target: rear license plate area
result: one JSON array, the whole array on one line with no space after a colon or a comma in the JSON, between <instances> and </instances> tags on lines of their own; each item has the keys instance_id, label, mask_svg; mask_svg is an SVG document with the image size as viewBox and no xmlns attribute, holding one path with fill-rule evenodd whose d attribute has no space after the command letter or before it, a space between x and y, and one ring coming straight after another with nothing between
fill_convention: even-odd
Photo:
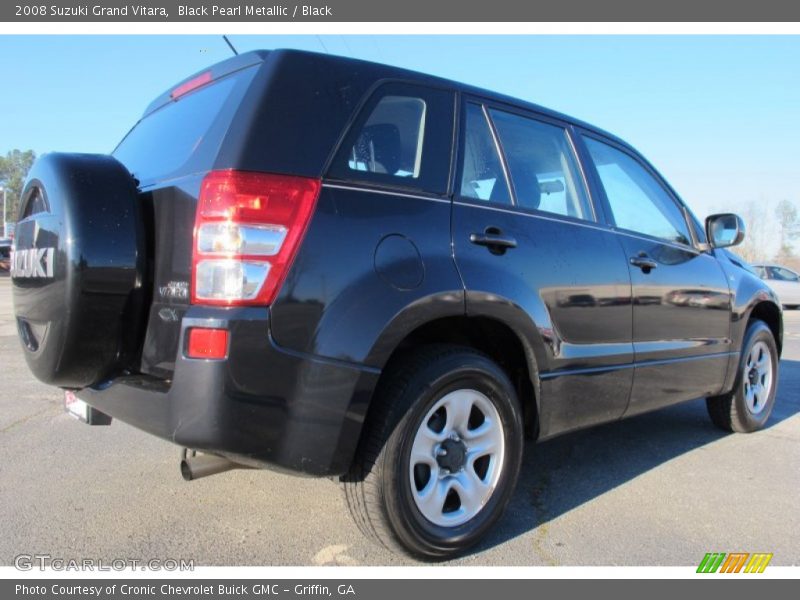
<instances>
[{"instance_id":1,"label":"rear license plate area","mask_svg":"<svg viewBox=\"0 0 800 600\"><path fill-rule=\"evenodd\" d=\"M78 397L73 391L65 391L64 398L64 410L71 416L84 423L91 425L110 425L112 421L111 417L89 405Z\"/></svg>"}]
</instances>

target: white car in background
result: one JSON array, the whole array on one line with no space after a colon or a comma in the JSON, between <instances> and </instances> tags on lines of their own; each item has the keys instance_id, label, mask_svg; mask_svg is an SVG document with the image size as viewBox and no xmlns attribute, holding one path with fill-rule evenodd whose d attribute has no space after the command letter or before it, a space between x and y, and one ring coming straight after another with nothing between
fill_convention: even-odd
<instances>
[{"instance_id":1,"label":"white car in background","mask_svg":"<svg viewBox=\"0 0 800 600\"><path fill-rule=\"evenodd\" d=\"M752 267L761 278L766 281L778 296L782 305L787 308L796 308L800 307L800 275L788 268L772 264L753 264Z\"/></svg>"}]
</instances>

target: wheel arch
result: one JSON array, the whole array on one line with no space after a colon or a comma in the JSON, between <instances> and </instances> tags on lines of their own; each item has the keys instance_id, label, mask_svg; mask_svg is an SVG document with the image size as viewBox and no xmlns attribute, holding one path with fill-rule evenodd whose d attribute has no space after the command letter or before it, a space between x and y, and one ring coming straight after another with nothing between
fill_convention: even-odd
<instances>
[{"instance_id":1,"label":"wheel arch","mask_svg":"<svg viewBox=\"0 0 800 600\"><path fill-rule=\"evenodd\" d=\"M782 351L783 341L783 328L782 311L780 307L772 301L766 300L761 300L753 304L749 312L747 322L749 322L754 319L758 319L766 323L773 335L778 349L779 357Z\"/></svg>"},{"instance_id":2,"label":"wheel arch","mask_svg":"<svg viewBox=\"0 0 800 600\"><path fill-rule=\"evenodd\" d=\"M516 390L522 405L526 434L535 438L538 434L538 424L540 389L539 382L539 369L535 349L507 323L495 318L484 316L469 316L462 314L436 317L409 330L388 349L384 343L380 357L374 354L372 365L379 361L382 372L381 379L389 373L393 363L419 347L437 344L449 344L465 346L483 353L497 363L509 377ZM374 394L381 388L379 379L367 410L367 419L374 400Z\"/></svg>"}]
</instances>

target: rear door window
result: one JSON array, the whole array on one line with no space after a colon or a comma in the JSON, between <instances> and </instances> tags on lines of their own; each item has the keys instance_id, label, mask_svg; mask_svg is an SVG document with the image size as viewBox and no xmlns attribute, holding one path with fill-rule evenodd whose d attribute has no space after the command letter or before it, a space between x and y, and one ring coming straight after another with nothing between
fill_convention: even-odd
<instances>
[{"instance_id":1,"label":"rear door window","mask_svg":"<svg viewBox=\"0 0 800 600\"><path fill-rule=\"evenodd\" d=\"M402 84L386 84L377 91L367 103L340 147L329 171L329 177L340 180L375 184L445 194L448 188L452 139L454 96L452 92Z\"/></svg>"},{"instance_id":2,"label":"rear door window","mask_svg":"<svg viewBox=\"0 0 800 600\"><path fill-rule=\"evenodd\" d=\"M592 214L582 178L566 129L561 126L499 110L491 110L490 114L496 128L505 155L517 205L521 208L546 212L579 219L594 220Z\"/></svg>"}]
</instances>

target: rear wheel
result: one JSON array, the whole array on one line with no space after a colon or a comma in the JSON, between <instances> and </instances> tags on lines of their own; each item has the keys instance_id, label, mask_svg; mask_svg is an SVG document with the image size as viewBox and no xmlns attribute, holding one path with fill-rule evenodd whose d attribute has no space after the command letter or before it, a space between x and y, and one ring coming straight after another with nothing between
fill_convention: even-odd
<instances>
[{"instance_id":1,"label":"rear wheel","mask_svg":"<svg viewBox=\"0 0 800 600\"><path fill-rule=\"evenodd\" d=\"M350 472L343 480L347 505L358 526L367 537L390 549L425 558L442 559L461 553L480 540L502 514L513 492L521 465L523 432L522 415L514 389L506 374L490 359L470 349L452 346L437 346L423 349L405 360L390 365L374 401L357 457Z\"/></svg>"},{"instance_id":2,"label":"rear wheel","mask_svg":"<svg viewBox=\"0 0 800 600\"><path fill-rule=\"evenodd\" d=\"M708 412L715 425L727 431L750 432L763 428L767 421L773 408L777 389L778 369L778 351L772 332L763 321L754 320L749 323L746 332L739 363L736 381L733 391L725 395L706 399Z\"/></svg>"}]
</instances>

